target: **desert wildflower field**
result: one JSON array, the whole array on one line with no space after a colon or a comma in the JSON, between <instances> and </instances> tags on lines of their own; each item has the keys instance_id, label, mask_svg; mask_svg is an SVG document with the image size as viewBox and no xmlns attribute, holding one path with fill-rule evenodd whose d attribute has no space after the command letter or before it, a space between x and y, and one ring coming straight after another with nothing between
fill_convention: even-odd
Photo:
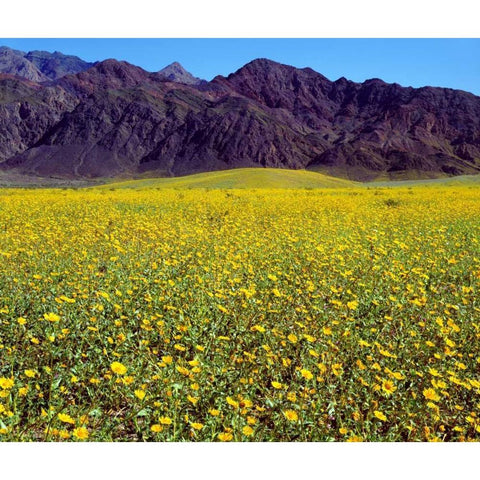
<instances>
[{"instance_id":1,"label":"desert wildflower field","mask_svg":"<svg viewBox=\"0 0 480 480\"><path fill-rule=\"evenodd\" d=\"M84 189L0 189L0 441L476 441L480 440L480 190L476 186L438 186L269 189L94 188Z\"/></svg>"}]
</instances>

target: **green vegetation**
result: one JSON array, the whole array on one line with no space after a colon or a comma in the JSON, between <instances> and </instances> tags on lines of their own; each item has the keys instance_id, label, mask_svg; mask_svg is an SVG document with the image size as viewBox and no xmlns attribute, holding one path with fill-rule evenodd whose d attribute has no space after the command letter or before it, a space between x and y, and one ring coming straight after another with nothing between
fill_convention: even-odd
<instances>
[{"instance_id":1,"label":"green vegetation","mask_svg":"<svg viewBox=\"0 0 480 480\"><path fill-rule=\"evenodd\" d=\"M238 169L201 173L182 177L150 178L135 180L129 180L111 183L104 186L106 188L206 188L239 188L243 189L270 188L343 188L359 184L348 180L327 176L319 173L303 170L295 170L264 168L244 168Z\"/></svg>"}]
</instances>

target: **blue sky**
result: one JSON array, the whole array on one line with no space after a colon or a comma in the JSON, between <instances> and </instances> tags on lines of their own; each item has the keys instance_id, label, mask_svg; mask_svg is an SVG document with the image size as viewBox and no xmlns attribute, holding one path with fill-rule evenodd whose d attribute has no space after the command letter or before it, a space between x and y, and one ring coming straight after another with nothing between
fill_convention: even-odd
<instances>
[{"instance_id":1,"label":"blue sky","mask_svg":"<svg viewBox=\"0 0 480 480\"><path fill-rule=\"evenodd\" d=\"M480 39L380 39L376 38L344 39L323 38L317 39L297 39L239 38L227 39L213 38L189 39L167 38L160 39L146 38L142 39L42 38L0 39L0 44L25 51L34 50L60 51L67 54L73 54L90 61L114 58L127 61L150 71L157 71L173 61L178 61L194 75L209 80L218 74L228 75L255 58L264 57L298 67L310 67L332 80L343 76L351 80L360 82L374 77L406 86L418 87L428 85L462 89L480 95Z\"/></svg>"}]
</instances>

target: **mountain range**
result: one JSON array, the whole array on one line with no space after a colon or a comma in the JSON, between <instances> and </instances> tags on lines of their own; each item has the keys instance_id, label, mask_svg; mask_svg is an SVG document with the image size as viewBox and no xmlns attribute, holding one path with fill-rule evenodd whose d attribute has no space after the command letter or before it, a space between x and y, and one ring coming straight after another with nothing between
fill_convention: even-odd
<instances>
[{"instance_id":1,"label":"mountain range","mask_svg":"<svg viewBox=\"0 0 480 480\"><path fill-rule=\"evenodd\" d=\"M372 79L358 83L341 78L333 82L311 68L297 68L265 59L255 59L227 77L219 76L210 81L197 79L176 62L157 72L148 72L129 63L112 59L91 63L69 55L36 51L26 53L2 47L0 51L0 170L23 174L72 178L114 177L144 173L175 176L199 172L244 167L273 167L316 170L355 180L394 178L404 174L427 178L448 175L480 173L480 97L464 91L434 87L411 88Z\"/></svg>"}]
</instances>

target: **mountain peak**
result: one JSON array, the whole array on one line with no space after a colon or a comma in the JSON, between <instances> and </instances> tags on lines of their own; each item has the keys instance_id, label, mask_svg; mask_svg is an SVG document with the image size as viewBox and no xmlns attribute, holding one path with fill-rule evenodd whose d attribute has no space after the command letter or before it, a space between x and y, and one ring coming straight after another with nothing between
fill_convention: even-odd
<instances>
[{"instance_id":1,"label":"mountain peak","mask_svg":"<svg viewBox=\"0 0 480 480\"><path fill-rule=\"evenodd\" d=\"M251 65L282 65L282 64L273 60L269 59L265 57L259 57L252 60L243 66L246 66L244 67Z\"/></svg>"},{"instance_id":2,"label":"mountain peak","mask_svg":"<svg viewBox=\"0 0 480 480\"><path fill-rule=\"evenodd\" d=\"M94 64L85 61L75 56L65 55L60 52L51 53L46 51L41 51L37 50L26 53L22 51L12 49L4 46L0 48L0 72L16 75L35 82L43 82L51 80L55 80L65 75L77 73L87 69Z\"/></svg>"},{"instance_id":3,"label":"mountain peak","mask_svg":"<svg viewBox=\"0 0 480 480\"><path fill-rule=\"evenodd\" d=\"M56 51L52 53L45 51L36 50L28 52L25 56L25 58L35 65L39 70L51 80L55 80L68 74L75 74L85 70L94 65L94 64L83 60L76 56L70 55L66 55L60 52Z\"/></svg>"},{"instance_id":4,"label":"mountain peak","mask_svg":"<svg viewBox=\"0 0 480 480\"><path fill-rule=\"evenodd\" d=\"M265 72L273 70L280 70L286 68L295 68L266 58L258 58L249 62L241 67L236 71L228 76L228 78L242 73L243 72L247 72L260 71Z\"/></svg>"},{"instance_id":5,"label":"mountain peak","mask_svg":"<svg viewBox=\"0 0 480 480\"><path fill-rule=\"evenodd\" d=\"M164 79L169 81L191 85L197 85L203 82L202 80L194 76L183 67L180 63L175 61L164 68L155 74L157 76Z\"/></svg>"},{"instance_id":6,"label":"mountain peak","mask_svg":"<svg viewBox=\"0 0 480 480\"><path fill-rule=\"evenodd\" d=\"M94 65L94 69L98 71L106 72L111 73L109 72L132 71L140 71L146 73L148 73L140 67L134 65L128 62L111 58L100 61Z\"/></svg>"},{"instance_id":7,"label":"mountain peak","mask_svg":"<svg viewBox=\"0 0 480 480\"><path fill-rule=\"evenodd\" d=\"M66 83L77 86L81 90L92 91L97 88L102 89L113 89L134 87L148 79L149 73L141 68L124 61L120 61L113 59L108 59L94 64L91 68L74 75L69 75L60 81L64 84Z\"/></svg>"},{"instance_id":8,"label":"mountain peak","mask_svg":"<svg viewBox=\"0 0 480 480\"><path fill-rule=\"evenodd\" d=\"M263 57L259 57L249 62L237 70L233 75L245 69L250 70L256 69L267 70L274 70L297 71L301 71L309 73L314 73L317 75L322 75L309 67L302 68L298 68L294 66L282 63Z\"/></svg>"},{"instance_id":9,"label":"mountain peak","mask_svg":"<svg viewBox=\"0 0 480 480\"><path fill-rule=\"evenodd\" d=\"M0 46L0 54L19 54L23 56L25 55L25 52L18 50L16 50L6 46Z\"/></svg>"},{"instance_id":10,"label":"mountain peak","mask_svg":"<svg viewBox=\"0 0 480 480\"><path fill-rule=\"evenodd\" d=\"M383 85L387 85L387 83L381 79L379 78L373 77L375 78L370 78L364 81L364 84L368 84Z\"/></svg>"},{"instance_id":11,"label":"mountain peak","mask_svg":"<svg viewBox=\"0 0 480 480\"><path fill-rule=\"evenodd\" d=\"M165 67L165 68L169 68L169 67L173 68L177 68L182 70L185 71L186 71L182 65L179 62L175 61Z\"/></svg>"},{"instance_id":12,"label":"mountain peak","mask_svg":"<svg viewBox=\"0 0 480 480\"><path fill-rule=\"evenodd\" d=\"M226 77L219 76L214 78L213 82L255 100L265 104L269 107L292 110L298 96L311 97L309 101L314 101L314 97L323 98L331 82L324 76L310 68L297 68L293 66L283 64L264 58L257 58Z\"/></svg>"},{"instance_id":13,"label":"mountain peak","mask_svg":"<svg viewBox=\"0 0 480 480\"><path fill-rule=\"evenodd\" d=\"M289 65L281 63L265 58L258 58L249 62L227 77L228 82L236 82L239 78L243 82L250 77L256 82L260 81L267 84L267 88L273 86L277 83L288 83L301 81L305 80L309 82L313 79L317 81L331 83L328 79L319 73L309 67L299 68ZM226 78L219 76L215 78L222 83Z\"/></svg>"},{"instance_id":14,"label":"mountain peak","mask_svg":"<svg viewBox=\"0 0 480 480\"><path fill-rule=\"evenodd\" d=\"M48 77L41 72L35 65L26 58L24 52L12 49L8 47L0 47L0 73L10 74L22 77L35 82L42 82L48 80Z\"/></svg>"}]
</instances>

